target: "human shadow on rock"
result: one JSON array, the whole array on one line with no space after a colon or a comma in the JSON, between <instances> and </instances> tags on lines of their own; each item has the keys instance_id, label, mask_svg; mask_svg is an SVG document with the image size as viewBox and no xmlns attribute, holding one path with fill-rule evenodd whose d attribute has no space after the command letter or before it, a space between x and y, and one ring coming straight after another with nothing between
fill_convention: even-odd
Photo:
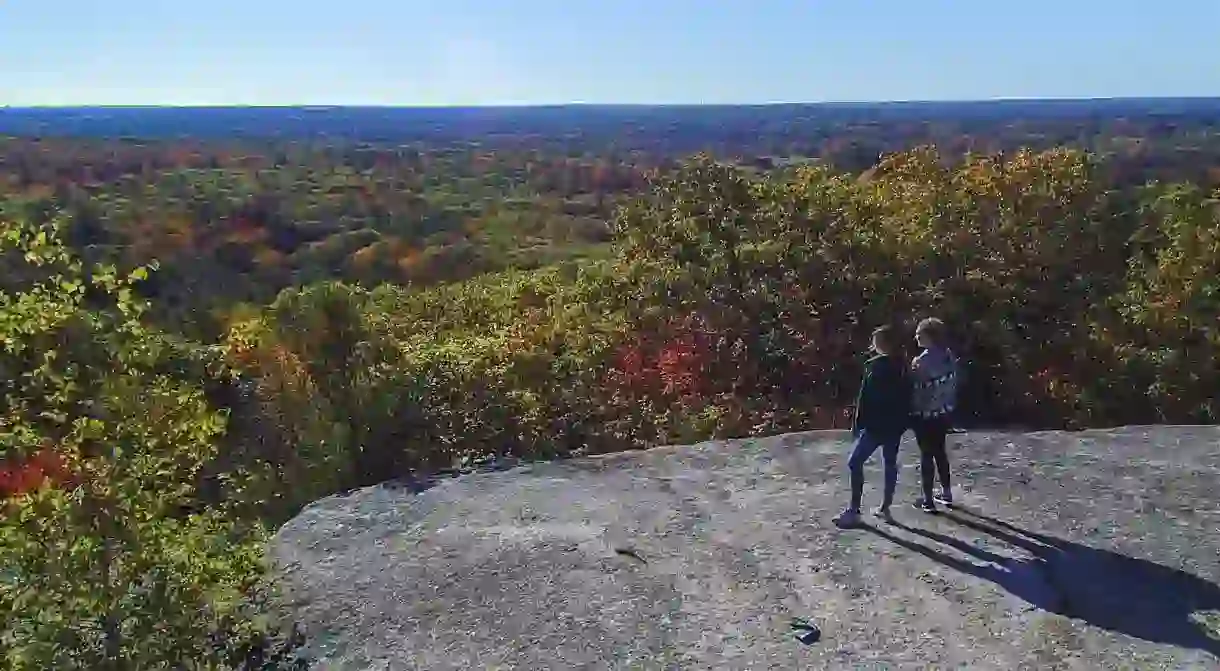
<instances>
[{"instance_id":1,"label":"human shadow on rock","mask_svg":"<svg viewBox=\"0 0 1220 671\"><path fill-rule=\"evenodd\" d=\"M1022 529L1012 524L960 508L943 518L1027 552L1029 557L1017 558L1000 555L955 537L895 522L895 527L956 550L983 563L966 560L869 525L868 530L896 544L963 573L988 580L1039 609L1082 621L1097 627L1156 643L1201 650L1220 659L1220 640L1210 637L1196 617L1207 611L1220 611L1220 586L1192 574L1148 561Z\"/></svg>"}]
</instances>

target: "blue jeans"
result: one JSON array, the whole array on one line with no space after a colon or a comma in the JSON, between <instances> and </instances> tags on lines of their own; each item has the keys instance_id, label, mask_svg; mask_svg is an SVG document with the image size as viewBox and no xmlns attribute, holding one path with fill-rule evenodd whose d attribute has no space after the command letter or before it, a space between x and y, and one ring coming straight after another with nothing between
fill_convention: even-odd
<instances>
[{"instance_id":1,"label":"blue jeans","mask_svg":"<svg viewBox=\"0 0 1220 671\"><path fill-rule=\"evenodd\" d=\"M863 472L865 463L881 447L884 464L884 485L882 506L887 507L892 504L898 479L898 453L901 434L894 436L884 436L864 430L857 436L856 443L848 462L851 490L851 510L860 510L863 492L864 476Z\"/></svg>"}]
</instances>

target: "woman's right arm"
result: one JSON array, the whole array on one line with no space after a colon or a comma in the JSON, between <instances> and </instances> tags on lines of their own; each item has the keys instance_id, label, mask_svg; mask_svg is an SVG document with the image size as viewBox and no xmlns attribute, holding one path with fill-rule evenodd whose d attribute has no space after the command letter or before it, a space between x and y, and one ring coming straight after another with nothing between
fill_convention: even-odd
<instances>
[{"instance_id":1,"label":"woman's right arm","mask_svg":"<svg viewBox=\"0 0 1220 671\"><path fill-rule=\"evenodd\" d=\"M921 353L912 359L910 368L912 380L914 383L919 384L924 379L925 363L924 354Z\"/></svg>"}]
</instances>

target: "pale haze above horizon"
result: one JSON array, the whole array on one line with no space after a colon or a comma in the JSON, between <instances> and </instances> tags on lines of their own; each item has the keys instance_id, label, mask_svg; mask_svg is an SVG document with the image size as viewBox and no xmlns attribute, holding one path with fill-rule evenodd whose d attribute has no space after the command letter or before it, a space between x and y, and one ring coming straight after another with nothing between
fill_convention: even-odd
<instances>
[{"instance_id":1,"label":"pale haze above horizon","mask_svg":"<svg viewBox=\"0 0 1220 671\"><path fill-rule=\"evenodd\" d=\"M484 105L580 103L738 103L1025 98L1220 96L1220 0L1030 0L1004 3L955 0L619 0L615 2L544 0L297 0L215 0L190 4L150 0L0 0L0 105Z\"/></svg>"}]
</instances>

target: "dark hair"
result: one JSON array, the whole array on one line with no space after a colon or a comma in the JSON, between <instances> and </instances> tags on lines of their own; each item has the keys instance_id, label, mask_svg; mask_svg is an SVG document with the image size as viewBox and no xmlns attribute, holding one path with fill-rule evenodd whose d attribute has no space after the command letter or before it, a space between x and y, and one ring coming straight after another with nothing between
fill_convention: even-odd
<instances>
[{"instance_id":1,"label":"dark hair","mask_svg":"<svg viewBox=\"0 0 1220 671\"><path fill-rule=\"evenodd\" d=\"M916 334L922 333L926 333L935 345L944 347L946 338L946 328L943 321L933 317L922 320L916 327Z\"/></svg>"},{"instance_id":2,"label":"dark hair","mask_svg":"<svg viewBox=\"0 0 1220 671\"><path fill-rule=\"evenodd\" d=\"M872 333L874 340L887 350L894 350L898 344L897 330L892 325L883 325L874 329Z\"/></svg>"}]
</instances>

